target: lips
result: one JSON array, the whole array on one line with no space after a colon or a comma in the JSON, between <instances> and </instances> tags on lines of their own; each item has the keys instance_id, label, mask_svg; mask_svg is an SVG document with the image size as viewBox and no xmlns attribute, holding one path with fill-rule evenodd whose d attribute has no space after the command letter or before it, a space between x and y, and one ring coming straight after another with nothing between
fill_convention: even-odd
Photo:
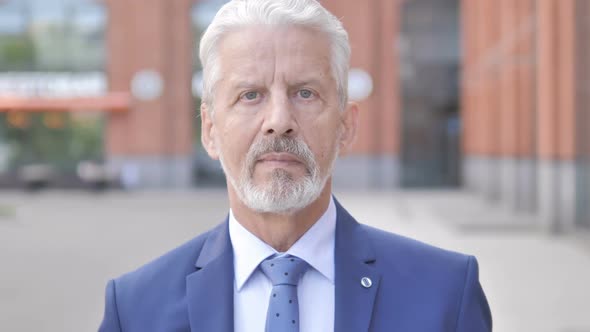
<instances>
[{"instance_id":1,"label":"lips","mask_svg":"<svg viewBox=\"0 0 590 332\"><path fill-rule=\"evenodd\" d=\"M268 153L261 156L258 160L260 162L285 163L302 163L302 161L294 155L289 153L285 153L283 152L281 153Z\"/></svg>"}]
</instances>

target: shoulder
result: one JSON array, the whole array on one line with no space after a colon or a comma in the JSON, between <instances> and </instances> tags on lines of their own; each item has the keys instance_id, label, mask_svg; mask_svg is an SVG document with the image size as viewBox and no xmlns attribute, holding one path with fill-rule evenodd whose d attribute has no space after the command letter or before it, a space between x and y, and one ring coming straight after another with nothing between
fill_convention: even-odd
<instances>
[{"instance_id":1,"label":"shoulder","mask_svg":"<svg viewBox=\"0 0 590 332\"><path fill-rule=\"evenodd\" d=\"M344 250L360 251L361 255L371 259L373 265L387 275L393 275L403 279L407 277L411 278L418 283L423 282L435 284L439 283L448 285L449 281L462 282L469 266L475 260L472 256L440 248L420 241L372 227L358 222L336 201L338 215L337 238L348 244L339 249Z\"/></svg>"},{"instance_id":2,"label":"shoulder","mask_svg":"<svg viewBox=\"0 0 590 332\"><path fill-rule=\"evenodd\" d=\"M201 234L181 245L146 264L132 271L122 275L114 280L117 291L117 296L122 299L128 298L131 299L138 295L145 296L145 292L151 289L157 288L159 294L163 294L162 289L171 289L184 285L185 277L196 270L195 264L207 239L213 233L226 224L221 224L216 227L206 232Z\"/></svg>"},{"instance_id":3,"label":"shoulder","mask_svg":"<svg viewBox=\"0 0 590 332\"><path fill-rule=\"evenodd\" d=\"M380 271L385 292L395 293L406 299L411 299L417 303L428 303L433 312L440 308L453 308L457 309L467 285L478 281L478 267L477 260L473 256L441 248L410 238L380 230L364 225L359 225L363 230L375 253L375 261L372 265Z\"/></svg>"},{"instance_id":4,"label":"shoulder","mask_svg":"<svg viewBox=\"0 0 590 332\"><path fill-rule=\"evenodd\" d=\"M180 326L188 325L186 314L186 281L188 276L197 271L196 263L206 249L209 240L224 233L227 227L227 223L223 223L211 230L198 236L135 270L112 280L107 284L105 317L103 321L104 328L99 331L116 330L110 326L118 326L127 331L145 331L147 326L155 326L173 321Z\"/></svg>"},{"instance_id":5,"label":"shoulder","mask_svg":"<svg viewBox=\"0 0 590 332\"><path fill-rule=\"evenodd\" d=\"M376 229L365 225L359 224L366 241L371 244L375 259L371 264L378 272L380 276L378 307L388 314L375 319L375 325L388 326L394 322L411 327L419 317L428 328L424 330L491 331L491 315L487 300L479 282L477 260L473 256L436 247L410 238Z\"/></svg>"},{"instance_id":6,"label":"shoulder","mask_svg":"<svg viewBox=\"0 0 590 332\"><path fill-rule=\"evenodd\" d=\"M452 266L463 267L468 263L472 256L465 254L445 249L410 238L404 236L378 229L362 224L359 225L370 241L378 257L383 260L390 263L398 263L403 262L407 265L412 265L416 266L425 265L432 267Z\"/></svg>"}]
</instances>

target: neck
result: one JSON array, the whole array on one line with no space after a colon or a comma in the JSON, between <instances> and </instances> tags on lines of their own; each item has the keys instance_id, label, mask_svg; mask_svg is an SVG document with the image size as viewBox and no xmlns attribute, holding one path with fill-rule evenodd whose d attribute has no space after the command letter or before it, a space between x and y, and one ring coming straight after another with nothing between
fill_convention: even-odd
<instances>
[{"instance_id":1,"label":"neck","mask_svg":"<svg viewBox=\"0 0 590 332\"><path fill-rule=\"evenodd\" d=\"M279 252L285 252L310 228L315 224L328 208L331 197L331 179L328 179L319 197L309 205L301 210L286 214L264 213L253 211L243 204L229 183L228 184L229 202L233 213L239 223L249 231L256 236Z\"/></svg>"}]
</instances>

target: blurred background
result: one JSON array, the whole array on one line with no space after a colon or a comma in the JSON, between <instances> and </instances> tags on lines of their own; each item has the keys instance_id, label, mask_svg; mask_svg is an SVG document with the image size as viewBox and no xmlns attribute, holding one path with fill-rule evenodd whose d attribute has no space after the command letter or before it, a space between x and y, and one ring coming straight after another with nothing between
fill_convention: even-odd
<instances>
[{"instance_id":1,"label":"blurred background","mask_svg":"<svg viewBox=\"0 0 590 332\"><path fill-rule=\"evenodd\" d=\"M321 0L322 4L343 21L353 46L348 95L361 105L359 138L352 153L338 161L334 176L336 195L359 221L450 249L478 256L482 283L492 306L496 331L590 332L590 106L590 2L583 0ZM198 39L225 0L0 0L0 331L93 331L101 320L105 282L148 261L223 220L227 210L224 176L219 164L208 157L200 145L201 67L197 57Z\"/></svg>"}]
</instances>

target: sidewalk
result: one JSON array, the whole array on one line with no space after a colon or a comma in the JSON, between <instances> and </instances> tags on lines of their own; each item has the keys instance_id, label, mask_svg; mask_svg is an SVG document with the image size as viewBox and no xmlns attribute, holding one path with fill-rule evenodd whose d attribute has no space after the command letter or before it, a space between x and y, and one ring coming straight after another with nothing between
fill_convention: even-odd
<instances>
[{"instance_id":1,"label":"sidewalk","mask_svg":"<svg viewBox=\"0 0 590 332\"><path fill-rule=\"evenodd\" d=\"M0 331L18 332L23 331L95 331L102 315L105 283L108 279L139 266L221 221L226 214L227 202L223 190L187 192L140 193L130 194L113 192L102 195L80 192L51 192L34 195L0 192L0 205L12 213L0 214L0 260L2 267L0 280ZM480 278L489 300L494 318L494 332L590 332L590 246L586 242L586 235L551 237L537 231L532 218L516 217L467 193L442 191L368 193L337 193L338 199L359 221L446 248L475 255L480 263ZM494 219L502 220L503 227L488 227Z\"/></svg>"}]
</instances>

